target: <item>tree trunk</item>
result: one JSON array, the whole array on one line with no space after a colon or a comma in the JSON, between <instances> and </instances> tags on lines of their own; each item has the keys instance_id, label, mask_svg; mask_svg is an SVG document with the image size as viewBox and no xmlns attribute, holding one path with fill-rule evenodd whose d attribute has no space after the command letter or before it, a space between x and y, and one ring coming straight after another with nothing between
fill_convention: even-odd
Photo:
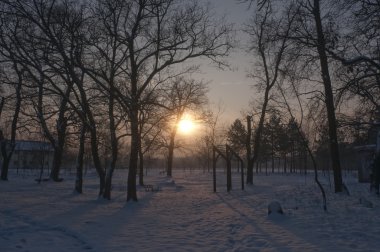
<instances>
[{"instance_id":1,"label":"tree trunk","mask_svg":"<svg viewBox=\"0 0 380 252\"><path fill-rule=\"evenodd\" d=\"M4 106L5 100L5 98L4 97L0 97L0 118L1 120L2 111Z\"/></svg>"},{"instance_id":2,"label":"tree trunk","mask_svg":"<svg viewBox=\"0 0 380 252\"><path fill-rule=\"evenodd\" d=\"M246 150L247 168L247 174L246 183L249 184L253 184L253 170L254 164L252 161L252 152L251 145L252 127L251 122L252 118L251 116L247 116L247 131ZM257 172L257 167L256 169L256 174Z\"/></svg>"},{"instance_id":3,"label":"tree trunk","mask_svg":"<svg viewBox=\"0 0 380 252\"><path fill-rule=\"evenodd\" d=\"M251 161L252 163L252 168L254 164L254 163L258 161L258 157L261 145L261 140L264 123L266 112L267 107L269 100L269 92L270 88L267 88L265 91L264 100L258 125L256 131L254 139L253 156ZM253 182L253 177L248 178L248 173L247 175L247 181ZM250 174L252 176L253 176L253 172L252 175Z\"/></svg>"},{"instance_id":4,"label":"tree trunk","mask_svg":"<svg viewBox=\"0 0 380 252\"><path fill-rule=\"evenodd\" d=\"M274 134L273 130L274 131L272 127L271 132L271 161L272 169L272 173L274 173Z\"/></svg>"},{"instance_id":5,"label":"tree trunk","mask_svg":"<svg viewBox=\"0 0 380 252\"><path fill-rule=\"evenodd\" d=\"M329 138L330 152L332 163L333 170L334 174L334 182L335 192L342 192L343 187L342 186L343 182L342 181L341 167L340 163L339 150L337 136L337 129L334 104L333 97L332 85L328 65L328 59L326 53L326 43L323 30L321 18L319 0L314 0L314 4L313 13L315 20L318 41L317 48L319 56L321 68L322 78L324 86L325 92L325 100L328 117L329 131Z\"/></svg>"},{"instance_id":6,"label":"tree trunk","mask_svg":"<svg viewBox=\"0 0 380 252\"><path fill-rule=\"evenodd\" d=\"M57 141L55 142L56 146L54 146L54 151L52 169L51 168L50 178L54 181L59 182L63 180L59 178L59 175L62 163L63 151L66 138L67 120L64 116L64 112L62 111L58 120L57 121Z\"/></svg>"},{"instance_id":7,"label":"tree trunk","mask_svg":"<svg viewBox=\"0 0 380 252\"><path fill-rule=\"evenodd\" d=\"M63 180L59 178L60 168L61 168L64 144L64 141L59 141L58 139L57 144L54 149L53 159L52 168L50 173L50 177L53 181L58 182L62 181ZM60 132L59 134L58 138L61 138Z\"/></svg>"},{"instance_id":8,"label":"tree trunk","mask_svg":"<svg viewBox=\"0 0 380 252\"><path fill-rule=\"evenodd\" d=\"M112 166L108 169L107 170L105 178L105 186L103 196L103 198L110 200L111 199L112 181L113 174L114 170L115 169L111 167L116 167L111 165ZM113 162L112 160L111 163Z\"/></svg>"},{"instance_id":9,"label":"tree trunk","mask_svg":"<svg viewBox=\"0 0 380 252\"><path fill-rule=\"evenodd\" d=\"M82 127L80 135L80 139L78 155L77 157L76 172L75 191L79 193L82 193L83 177L83 165L85 140L86 126L84 125L82 125Z\"/></svg>"},{"instance_id":10,"label":"tree trunk","mask_svg":"<svg viewBox=\"0 0 380 252\"><path fill-rule=\"evenodd\" d=\"M1 152L3 159L3 161L1 169L1 180L7 181L8 179L8 174L10 162L15 148L15 143L12 143L12 142L9 144L8 143L8 140L4 139L2 132L0 132L1 136L0 138ZM7 145L9 145L9 146L11 148L6 148L8 147Z\"/></svg>"},{"instance_id":11,"label":"tree trunk","mask_svg":"<svg viewBox=\"0 0 380 252\"><path fill-rule=\"evenodd\" d=\"M4 157L4 153L2 156L3 156L3 160L1 172L1 180L6 181L8 180L8 174L10 159L6 157ZM3 153L3 148L4 147L0 147L2 148L1 152Z\"/></svg>"},{"instance_id":12,"label":"tree trunk","mask_svg":"<svg viewBox=\"0 0 380 252\"><path fill-rule=\"evenodd\" d=\"M114 97L113 90L111 90L109 97L109 119L110 123L109 128L110 132L111 150L112 154L111 152L112 157L110 166L107 170L105 181L105 188L103 196L106 199L110 200L111 198L112 180L113 174L115 169L118 156L118 140L116 134L116 128L114 114ZM113 84L111 84L112 86L113 88Z\"/></svg>"},{"instance_id":13,"label":"tree trunk","mask_svg":"<svg viewBox=\"0 0 380 252\"><path fill-rule=\"evenodd\" d=\"M103 194L104 193L105 183L105 173L101 165L98 149L97 134L95 126L95 124L92 124L91 128L90 126L90 133L91 137L90 139L91 145L91 149L93 160L94 165L99 177L99 196Z\"/></svg>"},{"instance_id":14,"label":"tree trunk","mask_svg":"<svg viewBox=\"0 0 380 252\"><path fill-rule=\"evenodd\" d=\"M1 169L1 180L7 181L8 179L8 173L10 161L15 147L13 143L9 146L11 147L9 151L7 147L8 143L8 140L5 139L1 130L0 131L0 145L1 151L0 149L3 159L3 161Z\"/></svg>"},{"instance_id":15,"label":"tree trunk","mask_svg":"<svg viewBox=\"0 0 380 252\"><path fill-rule=\"evenodd\" d=\"M174 145L176 132L175 132L176 130L174 129L170 136L170 141L168 149L168 161L167 172L167 176L170 177L172 176L173 158L174 156Z\"/></svg>"},{"instance_id":16,"label":"tree trunk","mask_svg":"<svg viewBox=\"0 0 380 252\"><path fill-rule=\"evenodd\" d=\"M128 176L127 195L127 201L128 201L132 200L137 202L136 180L136 176L138 164L138 153L140 138L139 133L138 110L136 105L131 108L130 115L131 123L130 121L131 129L131 145L130 156Z\"/></svg>"},{"instance_id":17,"label":"tree trunk","mask_svg":"<svg viewBox=\"0 0 380 252\"><path fill-rule=\"evenodd\" d=\"M144 186L144 155L141 148L141 142L140 140L139 153L139 184L140 186Z\"/></svg>"}]
</instances>

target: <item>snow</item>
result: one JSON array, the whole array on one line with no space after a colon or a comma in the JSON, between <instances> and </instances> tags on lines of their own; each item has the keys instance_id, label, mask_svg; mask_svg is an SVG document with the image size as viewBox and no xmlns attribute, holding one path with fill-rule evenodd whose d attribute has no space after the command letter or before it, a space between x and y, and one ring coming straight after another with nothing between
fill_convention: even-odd
<instances>
[{"instance_id":1,"label":"snow","mask_svg":"<svg viewBox=\"0 0 380 252\"><path fill-rule=\"evenodd\" d=\"M159 174L159 170L151 170L145 179L145 183L160 187L160 191L156 192L147 191L142 187L138 187L139 203L126 203L126 171L115 171L112 201L97 199L98 183L96 175L89 172L85 177L83 195L73 193L75 176L66 174L63 182L58 183L47 181L39 184L33 179L37 176L25 176L10 174L8 182L0 181L0 251L160 251L365 251L378 251L380 246L380 213L380 198L369 193L367 184L359 184L352 174L345 175L344 180L350 192L350 196L343 194L335 194L327 177L321 177L328 199L328 212L323 212L321 195L311 175L255 175L253 186L246 186L244 191L240 190L240 176L237 172L233 173L233 189L230 193L226 192L225 174L221 170L217 175L217 193L213 193L212 182L212 174L198 170L174 171L172 180ZM284 215L268 216L268 203L278 201L282 207ZM360 204L365 199L370 201L374 207L369 208Z\"/></svg>"}]
</instances>

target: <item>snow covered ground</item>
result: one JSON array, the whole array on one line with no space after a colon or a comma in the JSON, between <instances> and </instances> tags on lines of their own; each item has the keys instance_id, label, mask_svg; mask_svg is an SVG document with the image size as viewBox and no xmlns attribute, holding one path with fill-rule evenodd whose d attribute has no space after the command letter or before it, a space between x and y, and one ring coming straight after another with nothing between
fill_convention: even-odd
<instances>
[{"instance_id":1,"label":"snow covered ground","mask_svg":"<svg viewBox=\"0 0 380 252\"><path fill-rule=\"evenodd\" d=\"M246 187L245 191L240 190L239 175L234 173L233 189L230 193L226 192L223 172L218 173L217 193L212 192L212 174L199 171L174 171L173 180L161 175L156 171L151 171L145 179L146 184L160 185L160 192L146 192L142 186L138 188L139 203L126 203L126 173L118 170L114 177L114 183L111 202L97 198L98 182L95 174L86 175L84 185L84 195L73 194L74 176L65 175L62 183L44 182L38 185L33 176L17 176L11 173L8 182L0 181L0 251L247 251L380 251L380 199L369 194L367 184L358 184L355 178L348 176L343 177L352 195L334 194L327 179L322 176L328 199L328 213L322 210L321 195L311 175L255 175L253 186ZM280 201L285 216L267 216L267 205L274 200ZM373 203L373 208L366 207L358 201L361 196Z\"/></svg>"}]
</instances>

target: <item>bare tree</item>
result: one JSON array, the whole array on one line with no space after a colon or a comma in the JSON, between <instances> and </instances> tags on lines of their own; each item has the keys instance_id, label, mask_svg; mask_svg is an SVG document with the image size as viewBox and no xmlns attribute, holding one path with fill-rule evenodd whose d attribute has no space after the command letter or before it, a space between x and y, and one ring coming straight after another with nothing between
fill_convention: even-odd
<instances>
[{"instance_id":1,"label":"bare tree","mask_svg":"<svg viewBox=\"0 0 380 252\"><path fill-rule=\"evenodd\" d=\"M341 64L336 72L336 74L342 83L338 90L337 97L337 102L343 102L348 99L360 99L360 111L364 106L373 111L379 110L380 106L379 102L380 88L380 59L379 55L380 49L379 39L380 33L380 27L379 23L380 17L380 5L379 1L372 1L352 0L345 3L340 3L337 7L342 9L345 14L344 18L348 19L345 29L341 29L338 39L338 46L330 46L326 48L329 56L336 60Z\"/></svg>"},{"instance_id":2,"label":"bare tree","mask_svg":"<svg viewBox=\"0 0 380 252\"><path fill-rule=\"evenodd\" d=\"M57 78L52 75L48 75L49 71L57 70L60 64L55 61L55 65L51 65L52 60L56 55L52 49L41 28L38 17L32 15L35 13L46 13L44 12L33 12L32 9L42 7L43 3L39 3L35 2L29 5L25 2L16 1L12 4L6 1L1 1L2 6L6 11L3 12L8 23L6 27L3 22L3 28L2 41L2 48L7 50L18 63L23 67L25 74L28 79L29 91L37 87L38 93L30 93L31 97L35 95L38 99L35 103L36 113L41 125L44 130L44 134L52 144L55 150L51 178L56 181L60 181L59 174L67 123L67 119L65 115L67 104L68 95L73 87L69 86L63 94L59 108L58 117L56 121L57 138L55 138L47 122L47 118L52 118L51 114L47 115L43 108L46 85L48 82L52 83L54 88L60 89ZM6 47L7 39L9 42L10 46ZM57 25L55 32L59 33ZM49 94L53 94L50 88ZM56 22L59 17L55 17ZM33 83L36 87L32 87Z\"/></svg>"},{"instance_id":3,"label":"bare tree","mask_svg":"<svg viewBox=\"0 0 380 252\"><path fill-rule=\"evenodd\" d=\"M192 79L186 79L183 77L179 77L172 80L163 90L162 104L167 110L168 115L165 120L167 127L169 141L167 147L168 152L167 169L167 176L171 177L172 175L173 161L175 145L175 140L178 129L178 125L186 113L195 114L194 112L201 109L205 105L207 101L206 95L207 91L207 86L202 82L198 82Z\"/></svg>"},{"instance_id":4,"label":"bare tree","mask_svg":"<svg viewBox=\"0 0 380 252\"><path fill-rule=\"evenodd\" d=\"M328 56L327 52L329 47L336 42L336 35L332 21L335 14L333 10L333 3L328 3L322 11L319 0L307 1L299 0L284 6L293 6L289 12L294 18L294 24L288 34L284 34L291 43L293 50L292 54L293 60L288 62L296 63L303 60L306 65L313 65L314 69L318 69L322 72L320 76L323 89L323 95L329 128L329 135L330 153L334 174L335 191L338 192L342 191L342 180L341 169L338 146L337 131L337 123L335 111L333 88L330 74ZM264 1L264 6L271 1ZM311 79L308 79L309 84Z\"/></svg>"},{"instance_id":5,"label":"bare tree","mask_svg":"<svg viewBox=\"0 0 380 252\"><path fill-rule=\"evenodd\" d=\"M264 90L263 99L259 118L254 137L253 156L248 158L247 177L247 184L253 184L253 168L258 156L260 150L261 140L268 105L271 95L271 91L280 76L281 69L285 63L284 60L285 55L289 42L289 34L295 18L294 14L288 10L285 11L285 15L279 19L275 17L271 0L266 2L260 9L251 24L246 25L245 31L251 37L250 50L253 52L259 57L260 61L257 66L251 74L251 77L258 81L258 88Z\"/></svg>"},{"instance_id":6,"label":"bare tree","mask_svg":"<svg viewBox=\"0 0 380 252\"><path fill-rule=\"evenodd\" d=\"M116 3L113 10L119 12L121 20L117 29L114 30L117 38L117 42L122 44L125 49L125 60L123 64L123 71L125 78L123 85L118 88L117 94L121 97L120 101L128 113L131 137L131 145L128 180L127 200L137 201L136 186L136 176L138 164L139 147L141 141L139 131L139 114L141 110L142 95L147 88L158 83L158 75L162 74L173 66L194 58L204 56L218 63L222 63L219 59L227 54L231 46L229 37L231 28L222 21L218 23L211 18L210 10L206 8L196 1L178 4L174 0L146 1L130 1L125 4L121 1L110 0L109 3Z\"/></svg>"},{"instance_id":7,"label":"bare tree","mask_svg":"<svg viewBox=\"0 0 380 252\"><path fill-rule=\"evenodd\" d=\"M292 90L295 94L297 101L301 108L301 117L299 125L298 123L294 124L300 140L301 140L303 147L306 148L307 152L311 158L314 170L314 179L317 185L321 192L323 201L323 207L324 211L327 211L327 202L325 190L319 180L318 176L318 172L317 163L313 152L309 142L302 130L303 118L304 117L302 107L300 96L296 88L295 87L294 82L290 81L291 82ZM277 88L278 88L280 92L286 107L290 115L292 121L295 121L295 118L293 114L293 110L290 106L284 90L281 84L278 84Z\"/></svg>"},{"instance_id":8,"label":"bare tree","mask_svg":"<svg viewBox=\"0 0 380 252\"><path fill-rule=\"evenodd\" d=\"M125 134L119 133L118 127L122 124L122 121L126 122L129 119L122 120L120 115L124 113L119 110L120 106L127 108L125 101L121 101L125 94L122 92L129 81L123 73L123 67L126 63L127 59L127 45L119 40L119 33L122 26L126 20L126 16L130 9L129 8L130 3L126 1L100 0L95 2L91 9L91 15L87 23L87 27L92 35L86 37L86 60L79 61L80 67L90 78L97 86L98 89L105 93L107 99L108 115L108 134L110 146L111 160L108 168L106 166L104 198L109 199L111 198L112 177L117 163L119 151L119 141Z\"/></svg>"},{"instance_id":9,"label":"bare tree","mask_svg":"<svg viewBox=\"0 0 380 252\"><path fill-rule=\"evenodd\" d=\"M0 18L0 53L2 60L2 66L3 70L1 74L1 80L4 86L7 85L9 90L14 89L13 95L7 98L11 105L13 112L11 118L11 130L9 139L6 139L3 132L1 133L2 137L1 142L1 152L3 159L1 170L1 180L8 180L8 172L10 161L16 146L16 135L18 127L18 123L22 100L22 89L24 82L24 69L18 62L14 52L14 48L12 44L12 40L6 35L8 31L12 30L11 27L18 23L13 19L9 19L7 15L2 12ZM2 96L1 105L1 109L3 108L5 100Z\"/></svg>"},{"instance_id":10,"label":"bare tree","mask_svg":"<svg viewBox=\"0 0 380 252\"><path fill-rule=\"evenodd\" d=\"M136 186L136 176L141 138L139 126L140 115L145 99L144 93L148 88L154 90L166 76L178 75L174 66L194 58L205 57L220 66L226 64L220 59L228 54L231 47L231 35L232 27L223 20L216 20L212 15L210 9L197 1L187 2L168 0L143 0L139 1L99 0L94 3L59 0L45 0L7 1L0 1L8 15L22 21L17 31L9 34L16 46L16 53L18 61L26 70L28 77L38 89L34 103L40 124L46 136L56 149L57 156L62 153L59 147L64 139L71 110L86 124L89 133L95 167L100 179L100 194L109 199L108 189L104 195L105 189L110 187L113 168L106 175L100 161L98 146L97 117L96 106L101 106L103 100L97 100L97 96L107 98L112 155L111 167L115 167L117 159L118 139L117 130L118 121L113 121L119 114L114 110L122 108L126 112L131 144L129 167L127 200L137 201ZM55 111L46 111L46 99L52 98L53 94L59 97L61 102ZM47 119L57 119L56 127L58 138L51 134ZM59 171L53 168L52 178L56 179ZM180 72L192 71L192 66Z\"/></svg>"},{"instance_id":11,"label":"bare tree","mask_svg":"<svg viewBox=\"0 0 380 252\"><path fill-rule=\"evenodd\" d=\"M140 137L141 140L139 150L139 185L144 185L144 177L145 155L148 153L154 153L160 149L160 144L159 137L162 133L163 129L161 126L168 115L165 111L161 105L159 101L161 94L155 90L151 90L147 89L144 93L144 102L141 108L139 121Z\"/></svg>"},{"instance_id":12,"label":"bare tree","mask_svg":"<svg viewBox=\"0 0 380 252\"><path fill-rule=\"evenodd\" d=\"M11 134L9 140L3 139L2 138L1 151L3 157L3 161L1 171L1 180L8 180L8 172L10 161L16 146L16 135L18 127L18 120L20 112L21 107L22 97L21 91L23 83L23 71L17 63L13 62L13 71L11 71L15 73L15 83L11 83L15 90L14 104L11 127Z\"/></svg>"},{"instance_id":13,"label":"bare tree","mask_svg":"<svg viewBox=\"0 0 380 252\"><path fill-rule=\"evenodd\" d=\"M57 156L57 166L60 166L67 124L66 114L68 104L80 117L84 114L86 118L81 118L84 123L87 123L91 137L92 155L94 160L94 164L99 176L100 182L100 194L102 194L104 189L104 171L100 163L97 142L96 121L89 101L87 89L85 85L85 75L78 67L78 61L81 61L83 56L84 15L84 8L79 4L69 1L56 1L44 0L40 1L15 1L7 5L9 12L17 17L21 18L26 25L23 30L25 37L20 42L18 36L13 36L18 47L17 50L20 61L27 70L29 78L38 85L38 100L36 104L38 118L46 136L55 148L55 153ZM43 97L52 93L59 95L61 99L57 122L57 132L61 132L56 140L49 132L48 125L43 117L44 113L42 105L44 100ZM53 168L51 176L56 179L60 171ZM73 92L76 102L69 98ZM61 86L57 85L57 81L65 85ZM79 112L83 110L83 114Z\"/></svg>"},{"instance_id":14,"label":"bare tree","mask_svg":"<svg viewBox=\"0 0 380 252\"><path fill-rule=\"evenodd\" d=\"M205 129L203 133L200 137L200 143L202 143L197 153L201 162L204 162L206 167L207 167L207 171L210 171L212 162L212 157L213 147L222 145L225 141L225 130L223 125L220 125L220 116L223 114L224 110L222 103L220 103L213 109L210 108L203 112L202 119L204 125L204 129Z\"/></svg>"},{"instance_id":15,"label":"bare tree","mask_svg":"<svg viewBox=\"0 0 380 252\"><path fill-rule=\"evenodd\" d=\"M336 123L335 110L334 99L331 80L330 76L329 69L328 59L326 51L326 44L325 35L322 22L320 8L320 0L314 0L313 4L310 9L314 17L316 29L317 41L317 49L319 57L321 69L321 73L325 91L325 100L328 118L329 128L330 148L332 163L334 174L334 180L335 192L342 192L343 188L343 183L342 178L337 135L337 127Z\"/></svg>"}]
</instances>

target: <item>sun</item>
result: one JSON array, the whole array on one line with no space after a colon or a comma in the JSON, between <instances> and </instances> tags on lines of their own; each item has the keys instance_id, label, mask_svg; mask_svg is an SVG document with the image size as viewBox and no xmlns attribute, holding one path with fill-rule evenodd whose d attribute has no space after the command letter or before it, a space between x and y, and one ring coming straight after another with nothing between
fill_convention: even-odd
<instances>
[{"instance_id":1,"label":"sun","mask_svg":"<svg viewBox=\"0 0 380 252\"><path fill-rule=\"evenodd\" d=\"M185 119L181 119L181 120L178 124L178 130L182 133L187 134L191 132L194 128L194 124L192 120L188 118L183 118Z\"/></svg>"}]
</instances>

